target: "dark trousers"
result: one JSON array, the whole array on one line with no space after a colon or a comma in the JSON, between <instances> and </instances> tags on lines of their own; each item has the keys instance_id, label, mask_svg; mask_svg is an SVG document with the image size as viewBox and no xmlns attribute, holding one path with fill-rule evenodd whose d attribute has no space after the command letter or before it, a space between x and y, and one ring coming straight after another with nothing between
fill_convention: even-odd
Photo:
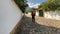
<instances>
[{"instance_id":1,"label":"dark trousers","mask_svg":"<svg viewBox=\"0 0 60 34\"><path fill-rule=\"evenodd\" d=\"M35 16L32 16L32 22L35 22Z\"/></svg>"}]
</instances>

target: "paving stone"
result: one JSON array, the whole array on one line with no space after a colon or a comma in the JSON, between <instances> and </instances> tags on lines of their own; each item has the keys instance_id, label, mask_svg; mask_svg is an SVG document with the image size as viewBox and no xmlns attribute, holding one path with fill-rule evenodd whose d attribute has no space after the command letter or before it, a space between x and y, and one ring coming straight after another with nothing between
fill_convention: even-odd
<instances>
[{"instance_id":1,"label":"paving stone","mask_svg":"<svg viewBox=\"0 0 60 34\"><path fill-rule=\"evenodd\" d=\"M30 17L26 17L26 15L23 20L24 21L22 25L19 27L18 28L16 32L14 33L17 34L60 34L60 29L50 26L41 25L36 23L37 22L32 22Z\"/></svg>"}]
</instances>

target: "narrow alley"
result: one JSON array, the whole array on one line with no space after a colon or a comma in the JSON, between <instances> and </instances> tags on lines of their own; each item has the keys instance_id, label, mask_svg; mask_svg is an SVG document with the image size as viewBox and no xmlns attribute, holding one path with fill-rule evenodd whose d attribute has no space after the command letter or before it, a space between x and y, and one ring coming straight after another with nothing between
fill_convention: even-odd
<instances>
[{"instance_id":1,"label":"narrow alley","mask_svg":"<svg viewBox=\"0 0 60 34\"><path fill-rule=\"evenodd\" d=\"M31 17L23 16L22 20L22 24L19 23L18 26L15 31L14 34L60 34L60 29L56 27L50 26L46 26L47 22L45 25L38 24L37 22L32 22L31 19L32 21Z\"/></svg>"}]
</instances>

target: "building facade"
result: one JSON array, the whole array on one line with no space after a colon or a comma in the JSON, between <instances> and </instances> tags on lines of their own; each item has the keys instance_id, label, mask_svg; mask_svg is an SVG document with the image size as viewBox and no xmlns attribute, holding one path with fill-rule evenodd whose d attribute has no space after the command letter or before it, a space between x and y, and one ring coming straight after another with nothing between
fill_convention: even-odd
<instances>
[{"instance_id":1,"label":"building facade","mask_svg":"<svg viewBox=\"0 0 60 34\"><path fill-rule=\"evenodd\" d=\"M10 34L10 33L17 23L21 20L22 16L22 12L21 11L15 3L14 0L0 0L0 34Z\"/></svg>"},{"instance_id":2,"label":"building facade","mask_svg":"<svg viewBox=\"0 0 60 34\"><path fill-rule=\"evenodd\" d=\"M58 10L54 11L50 11L44 12L44 17L47 18L53 19L60 20L60 11Z\"/></svg>"}]
</instances>

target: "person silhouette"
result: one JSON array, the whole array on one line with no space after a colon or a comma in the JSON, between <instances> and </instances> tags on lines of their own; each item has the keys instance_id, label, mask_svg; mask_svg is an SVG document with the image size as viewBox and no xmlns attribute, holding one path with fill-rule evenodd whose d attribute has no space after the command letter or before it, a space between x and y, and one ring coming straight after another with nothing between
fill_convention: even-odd
<instances>
[{"instance_id":1,"label":"person silhouette","mask_svg":"<svg viewBox=\"0 0 60 34\"><path fill-rule=\"evenodd\" d=\"M36 9L32 9L34 10L31 12L32 20L32 22L36 22L35 21Z\"/></svg>"}]
</instances>

